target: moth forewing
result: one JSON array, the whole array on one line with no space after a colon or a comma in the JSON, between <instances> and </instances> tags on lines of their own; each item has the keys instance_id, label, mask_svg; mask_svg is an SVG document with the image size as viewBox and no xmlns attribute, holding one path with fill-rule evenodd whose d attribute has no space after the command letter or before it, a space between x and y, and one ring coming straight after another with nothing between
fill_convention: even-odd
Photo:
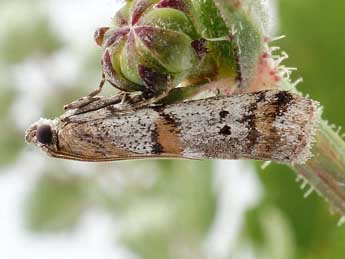
<instances>
[{"instance_id":1,"label":"moth forewing","mask_svg":"<svg viewBox=\"0 0 345 259\"><path fill-rule=\"evenodd\" d=\"M159 106L143 108L123 112L110 105L97 110L79 114L71 112L63 115L53 121L41 121L33 125L27 132L27 141L36 144L51 156L60 158L87 161L108 161L153 158L217 159L244 159L271 160L284 163L302 163L310 157L310 148L315 128L318 121L318 103L314 101L289 92L272 90L232 96L222 96L174 104L167 106ZM39 135L41 127L47 128L48 124L51 128L52 137ZM51 139L51 143L40 143L42 139L47 140ZM49 131L44 132L49 135Z\"/></svg>"}]
</instances>

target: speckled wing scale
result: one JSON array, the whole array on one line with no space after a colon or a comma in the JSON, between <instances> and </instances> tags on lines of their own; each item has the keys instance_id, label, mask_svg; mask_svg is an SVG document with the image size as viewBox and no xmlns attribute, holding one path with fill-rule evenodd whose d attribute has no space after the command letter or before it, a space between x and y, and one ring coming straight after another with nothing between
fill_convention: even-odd
<instances>
[{"instance_id":1,"label":"speckled wing scale","mask_svg":"<svg viewBox=\"0 0 345 259\"><path fill-rule=\"evenodd\" d=\"M128 111L119 111L118 106L111 105L81 114L75 111L70 111L55 120L41 120L36 123L27 131L26 140L37 145L51 156L60 158L87 161L108 161L153 158L217 159L244 159L271 160L284 163L302 163L310 157L310 151L314 130L318 121L318 103L290 92L273 90L239 95L216 97L174 104L167 106L157 106Z\"/></svg>"}]
</instances>

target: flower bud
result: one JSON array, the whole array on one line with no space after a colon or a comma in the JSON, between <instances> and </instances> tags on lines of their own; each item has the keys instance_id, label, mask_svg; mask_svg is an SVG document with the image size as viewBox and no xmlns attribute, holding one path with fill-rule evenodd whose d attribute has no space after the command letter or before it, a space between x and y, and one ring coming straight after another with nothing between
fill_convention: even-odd
<instances>
[{"instance_id":1,"label":"flower bud","mask_svg":"<svg viewBox=\"0 0 345 259\"><path fill-rule=\"evenodd\" d=\"M160 93L167 87L168 81L183 78L192 70L200 64L202 57L202 51L206 52L206 48L202 48L195 41L200 39L200 35L196 31L195 27L190 18L191 8L191 2L187 0L137 0L132 2L128 2L124 7L117 12L113 21L114 26L107 28L102 28L97 31L95 35L96 42L103 47L104 51L103 60L103 68L107 81L119 89L126 91L141 91L155 95Z\"/></svg>"},{"instance_id":2,"label":"flower bud","mask_svg":"<svg viewBox=\"0 0 345 259\"><path fill-rule=\"evenodd\" d=\"M116 87L124 91L141 91L148 96L157 96L165 90L178 85L200 85L208 82L231 78L226 82L233 82L229 87L233 89L238 86L244 88L249 86L257 75L259 61L263 51L263 35L252 16L249 6L245 0L152 0L134 0L128 2L116 13L111 26L98 29L95 35L95 41L104 49L103 62L103 68L106 80Z\"/></svg>"}]
</instances>

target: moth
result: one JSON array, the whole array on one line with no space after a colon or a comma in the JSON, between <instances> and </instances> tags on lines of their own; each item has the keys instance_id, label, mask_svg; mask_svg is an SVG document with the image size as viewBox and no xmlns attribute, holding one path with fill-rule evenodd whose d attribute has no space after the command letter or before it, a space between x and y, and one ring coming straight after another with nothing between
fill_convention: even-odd
<instances>
[{"instance_id":1,"label":"moth","mask_svg":"<svg viewBox=\"0 0 345 259\"><path fill-rule=\"evenodd\" d=\"M95 162L125 160L162 158L201 159L243 159L270 160L282 163L304 163L310 156L310 151L314 132L318 122L318 103L309 99L287 91L270 90L258 92L229 96L221 96L178 103L170 105L159 105L130 109L123 109L117 97L110 100L102 99L82 108L68 111L60 117L53 120L42 119L32 125L26 132L26 141L35 145L52 157L66 159Z\"/></svg>"}]
</instances>

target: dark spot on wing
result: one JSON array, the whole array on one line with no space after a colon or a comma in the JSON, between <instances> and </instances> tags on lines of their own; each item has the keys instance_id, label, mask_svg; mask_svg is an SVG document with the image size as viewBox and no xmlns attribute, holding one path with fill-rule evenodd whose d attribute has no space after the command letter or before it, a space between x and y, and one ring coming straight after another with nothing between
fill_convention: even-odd
<instances>
[{"instance_id":1,"label":"dark spot on wing","mask_svg":"<svg viewBox=\"0 0 345 259\"><path fill-rule=\"evenodd\" d=\"M241 123L246 123L247 125L248 133L247 137L248 141L247 149L250 150L254 150L257 143L260 136L260 134L257 129L256 126L256 116L257 104L256 102L249 106L246 116L245 114L239 121Z\"/></svg>"},{"instance_id":2,"label":"dark spot on wing","mask_svg":"<svg viewBox=\"0 0 345 259\"><path fill-rule=\"evenodd\" d=\"M219 115L223 120L228 114L229 116L229 112L224 110L225 111L221 111L219 114Z\"/></svg>"},{"instance_id":3,"label":"dark spot on wing","mask_svg":"<svg viewBox=\"0 0 345 259\"><path fill-rule=\"evenodd\" d=\"M152 154L162 154L164 150L163 146L159 143L158 137L159 137L157 129L156 128L151 131L151 136L152 150Z\"/></svg>"},{"instance_id":4,"label":"dark spot on wing","mask_svg":"<svg viewBox=\"0 0 345 259\"><path fill-rule=\"evenodd\" d=\"M276 105L277 109L276 113L278 116L282 116L282 115L287 109L289 104L293 99L293 97L291 93L286 91L280 91L275 95L276 99Z\"/></svg>"},{"instance_id":5,"label":"dark spot on wing","mask_svg":"<svg viewBox=\"0 0 345 259\"><path fill-rule=\"evenodd\" d=\"M288 104L293 98L292 94L289 92L283 91L281 91L277 93L275 97L276 97L277 101L277 103L279 106L283 106Z\"/></svg>"},{"instance_id":6,"label":"dark spot on wing","mask_svg":"<svg viewBox=\"0 0 345 259\"><path fill-rule=\"evenodd\" d=\"M224 135L231 135L231 128L227 125L225 126L220 130L219 134Z\"/></svg>"}]
</instances>

